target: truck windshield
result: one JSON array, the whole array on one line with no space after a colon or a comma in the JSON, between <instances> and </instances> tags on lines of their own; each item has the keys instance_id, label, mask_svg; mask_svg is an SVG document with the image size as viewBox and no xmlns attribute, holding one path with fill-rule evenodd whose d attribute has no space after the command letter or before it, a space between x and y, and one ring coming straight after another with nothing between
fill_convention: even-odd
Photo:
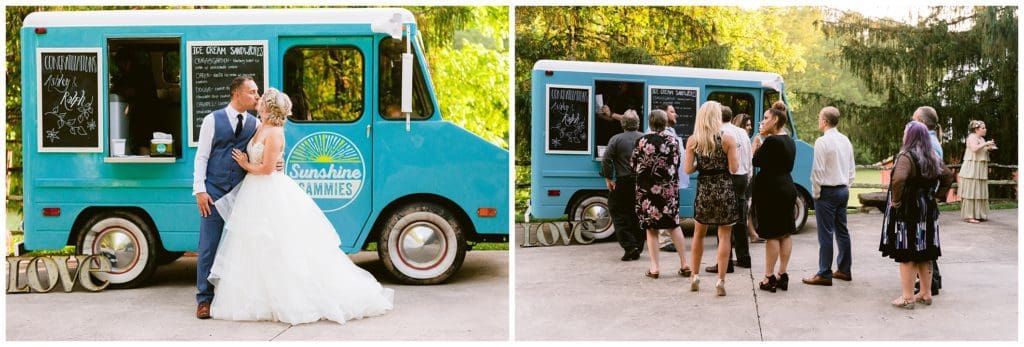
<instances>
[{"instance_id":1,"label":"truck windshield","mask_svg":"<svg viewBox=\"0 0 1024 347\"><path fill-rule=\"evenodd\" d=\"M781 99L781 93L777 91L769 89L765 89L763 95L763 108L761 111L762 113L766 111L771 107L773 103ZM790 118L787 131L794 139L798 139L796 132L794 124L796 122L792 118L793 114L792 110L789 110L789 106L787 103L787 112Z\"/></svg>"},{"instance_id":2,"label":"truck windshield","mask_svg":"<svg viewBox=\"0 0 1024 347\"><path fill-rule=\"evenodd\" d=\"M401 91L402 55L405 51L406 47L404 40L399 40L389 37L385 37L380 41L379 80L378 108L381 116L386 119L405 120L404 116L401 112ZM413 107L410 119L428 119L434 114L434 108L419 59L414 58L413 72Z\"/></svg>"}]
</instances>

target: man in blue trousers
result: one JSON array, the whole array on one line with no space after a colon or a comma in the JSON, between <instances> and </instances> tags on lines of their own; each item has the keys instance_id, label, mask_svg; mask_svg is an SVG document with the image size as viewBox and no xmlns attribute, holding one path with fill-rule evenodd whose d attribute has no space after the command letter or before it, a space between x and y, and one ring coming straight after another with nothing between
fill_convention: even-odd
<instances>
[{"instance_id":1,"label":"man in blue trousers","mask_svg":"<svg viewBox=\"0 0 1024 347\"><path fill-rule=\"evenodd\" d=\"M805 284L831 286L833 278L848 281L852 280L851 242L847 222L846 208L849 197L849 186L854 182L855 170L852 145L848 138L837 131L840 113L837 108L829 106L822 109L818 116L818 126L824 135L815 141L811 180L812 184L818 233L819 248L819 271L813 276L802 280ZM832 272L833 238L837 246L837 270Z\"/></svg>"},{"instance_id":2,"label":"man in blue trousers","mask_svg":"<svg viewBox=\"0 0 1024 347\"><path fill-rule=\"evenodd\" d=\"M246 173L232 157L232 149L246 150L246 146L258 128L259 120L246 110L254 109L259 99L259 88L251 76L239 76L233 80L230 87L231 99L227 106L204 117L200 128L197 152L194 161L193 195L195 195L201 218L197 271L197 319L210 319L210 306L213 300L214 288L208 279L225 223L213 203L229 192L245 177Z\"/></svg>"}]
</instances>

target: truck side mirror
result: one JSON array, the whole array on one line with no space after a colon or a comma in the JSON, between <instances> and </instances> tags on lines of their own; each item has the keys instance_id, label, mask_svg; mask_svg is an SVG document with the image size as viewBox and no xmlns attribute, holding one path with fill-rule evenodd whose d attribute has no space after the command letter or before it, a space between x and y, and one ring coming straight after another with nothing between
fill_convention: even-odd
<instances>
[{"instance_id":1,"label":"truck side mirror","mask_svg":"<svg viewBox=\"0 0 1024 347\"><path fill-rule=\"evenodd\" d=\"M406 29L407 34L406 37L407 49L406 53L402 54L402 74L401 97L401 112L405 115L406 121L406 131L410 132L410 120L412 109L412 92L413 70L413 60L414 58L411 50L412 34L411 26L407 24Z\"/></svg>"}]
</instances>

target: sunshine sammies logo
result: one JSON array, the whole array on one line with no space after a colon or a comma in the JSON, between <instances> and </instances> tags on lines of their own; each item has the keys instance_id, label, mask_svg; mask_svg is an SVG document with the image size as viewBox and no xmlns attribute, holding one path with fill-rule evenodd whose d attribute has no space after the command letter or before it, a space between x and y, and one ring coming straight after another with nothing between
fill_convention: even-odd
<instances>
[{"instance_id":1,"label":"sunshine sammies logo","mask_svg":"<svg viewBox=\"0 0 1024 347\"><path fill-rule=\"evenodd\" d=\"M298 141L286 157L287 167L286 173L315 200L324 212L336 211L344 208L359 195L365 181L365 164L361 152L348 138L339 134L327 132L318 132L307 136Z\"/></svg>"}]
</instances>

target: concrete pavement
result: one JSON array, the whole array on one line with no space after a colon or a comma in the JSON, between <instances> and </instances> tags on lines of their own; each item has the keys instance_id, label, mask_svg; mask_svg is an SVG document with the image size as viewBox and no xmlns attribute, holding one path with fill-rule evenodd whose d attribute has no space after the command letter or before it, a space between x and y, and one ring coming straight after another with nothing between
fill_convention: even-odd
<instances>
[{"instance_id":1,"label":"concrete pavement","mask_svg":"<svg viewBox=\"0 0 1024 347\"><path fill-rule=\"evenodd\" d=\"M1018 210L992 210L989 223L970 224L960 221L958 211L943 212L940 218L943 256L938 260L943 278L943 288L931 307L920 305L912 311L891 307L889 302L900 294L897 263L877 252L883 216L878 213L849 215L853 252L853 282L835 280L832 287L802 285L800 278L812 276L817 267L816 223L812 215L802 232L794 237L794 249L788 272L791 278L789 292L769 293L756 288L764 273L764 244L751 244L753 269L738 268L726 277L727 297L715 297L716 274L702 273L700 292L689 292L689 281L675 274L679 264L676 253L660 252L662 278L653 280L643 276L650 262L646 250L638 261L621 262L622 249L614 242L579 245L523 248L516 245L516 340L941 340L1016 340L1018 336ZM706 239L702 267L713 264L716 239L712 235ZM517 226L517 238L522 241L523 227Z\"/></svg>"},{"instance_id":2,"label":"concrete pavement","mask_svg":"<svg viewBox=\"0 0 1024 347\"><path fill-rule=\"evenodd\" d=\"M292 326L283 323L201 320L195 319L195 257L184 257L170 265L159 268L154 281L144 288L125 290L109 290L93 293L78 289L71 293L64 293L59 287L50 292L6 295L6 337L8 341L43 340L255 340L270 341L293 340L508 340L508 251L477 251L467 253L464 265L446 284L431 286L412 286L395 284L386 274L375 253L363 252L351 256L355 263L371 272L384 286L395 290L395 309L382 316L347 322L343 325L328 321Z\"/></svg>"}]
</instances>

